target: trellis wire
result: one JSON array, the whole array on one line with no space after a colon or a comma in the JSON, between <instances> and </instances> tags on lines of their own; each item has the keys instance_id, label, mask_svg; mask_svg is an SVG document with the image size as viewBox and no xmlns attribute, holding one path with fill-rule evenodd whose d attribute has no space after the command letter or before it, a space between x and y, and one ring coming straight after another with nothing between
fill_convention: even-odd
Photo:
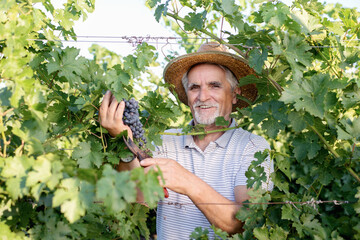
<instances>
[{"instance_id":1,"label":"trellis wire","mask_svg":"<svg viewBox=\"0 0 360 240\"><path fill-rule=\"evenodd\" d=\"M228 153L223 153L225 154L220 153L216 154L217 153L211 153L213 157L214 154L224 156L231 156L236 155L240 157L254 157L254 155L252 154L244 154ZM180 151L155 151L151 153L154 153L152 154L161 155L171 153L177 153ZM76 149L74 148L61 148L57 150L64 151L72 151ZM290 155L289 157L291 157Z\"/></svg>"},{"instance_id":2,"label":"trellis wire","mask_svg":"<svg viewBox=\"0 0 360 240\"><path fill-rule=\"evenodd\" d=\"M181 45L179 44L188 45L201 45L204 43L189 43L183 42L181 43L177 40L182 40L182 37L157 36L155 37L153 36L73 36L76 38L104 39L123 39L121 40L79 40L67 39L63 38L58 40L53 40L56 41L74 43L101 43L124 44L131 44L133 47L144 42L149 44L164 45ZM250 46L238 43L230 44L226 43L222 45L230 46L228 45L236 46L240 46L248 49L261 48L258 46ZM324 46L311 45L310 48L338 48L341 46L322 45ZM187 39L192 40L213 40L213 38L205 37L187 37ZM360 39L347 39L339 41L341 42L360 41ZM27 39L34 41L50 41L47 39ZM360 48L360 46L342 46L345 47L356 48ZM178 42L170 42L175 40Z\"/></svg>"},{"instance_id":3,"label":"trellis wire","mask_svg":"<svg viewBox=\"0 0 360 240\"><path fill-rule=\"evenodd\" d=\"M203 203L183 202L163 201L163 200L158 202L158 204L163 205L172 205L176 207L181 208L186 206L209 205L227 205L231 206L236 205L236 206L247 205L282 205L289 204L293 206L295 208L300 211L300 210L295 204L305 205L309 205L315 209L316 211L316 206L320 204L327 204L331 203L335 205L349 204L353 204L357 202L355 202L344 200L316 200L313 198L309 201L294 201L272 202L265 202L253 203L249 202L239 203L235 202L227 203L223 203L209 202ZM136 203L142 204L146 204L146 202L137 201Z\"/></svg>"}]
</instances>

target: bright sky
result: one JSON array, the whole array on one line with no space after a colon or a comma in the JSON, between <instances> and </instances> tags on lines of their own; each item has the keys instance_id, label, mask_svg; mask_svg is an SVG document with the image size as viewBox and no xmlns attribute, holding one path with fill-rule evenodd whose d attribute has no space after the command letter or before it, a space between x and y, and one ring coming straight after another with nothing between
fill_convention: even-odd
<instances>
[{"instance_id":1,"label":"bright sky","mask_svg":"<svg viewBox=\"0 0 360 240\"><path fill-rule=\"evenodd\" d=\"M156 21L152 11L145 6L145 0L96 0L95 5L95 11L88 15L88 19L84 22L78 21L75 26L75 31L78 36L117 36L115 37L130 36L142 37L151 36L174 36L174 34ZM95 42L95 43L105 47L121 55L125 55L130 54L135 47L127 43L117 43L120 42L126 42L126 40L118 39L98 39L100 41L112 41L116 43ZM87 56L88 56L87 48L91 46L91 42L87 42L83 43L77 43L73 45L81 49L81 54ZM84 38L79 38L80 41L88 41ZM89 39L90 40L98 40L93 38Z\"/></svg>"},{"instance_id":2,"label":"bright sky","mask_svg":"<svg viewBox=\"0 0 360 240\"><path fill-rule=\"evenodd\" d=\"M88 15L88 19L84 22L78 21L75 26L75 31L78 36L114 36L118 37L123 36L150 36L154 37L165 36L176 36L171 31L166 29L161 23L156 22L152 11L145 6L145 0L96 0L95 5L95 11ZM91 45L92 43L96 43L124 56L131 53L134 48L131 44L125 43L119 43L119 41L124 42L127 40L115 39L93 39L79 38L78 41L89 41L87 42L80 42L73 44L65 44L65 46L72 45L81 49L81 55L88 57L91 57L87 50ZM340 3L346 7L356 7L360 10L360 0L326 0L327 3ZM160 55L162 51L166 52L175 48L176 50L176 45L166 45L160 44L156 46ZM113 41L113 43L93 42L91 41ZM290 4L293 0L283 0L284 3Z\"/></svg>"}]
</instances>

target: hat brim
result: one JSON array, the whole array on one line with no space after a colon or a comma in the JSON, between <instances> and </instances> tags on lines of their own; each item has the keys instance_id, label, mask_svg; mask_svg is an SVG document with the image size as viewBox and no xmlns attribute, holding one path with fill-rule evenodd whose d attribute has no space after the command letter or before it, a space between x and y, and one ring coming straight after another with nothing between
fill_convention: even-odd
<instances>
[{"instance_id":1,"label":"hat brim","mask_svg":"<svg viewBox=\"0 0 360 240\"><path fill-rule=\"evenodd\" d=\"M212 51L206 51L202 52L199 52L187 54L176 58L170 61L167 65L164 70L164 81L174 86L170 89L173 93L176 92L181 102L188 105L186 93L181 81L184 74L193 66L197 64L203 63L207 63L218 64L226 67L233 72L233 73L238 80L248 75L256 75L254 70L241 58L234 54L226 52ZM246 98L249 102L253 102L256 100L258 92L255 84L248 84L240 87L241 91L241 97ZM236 111L236 108L243 108L249 105L245 100L238 99L236 104L233 105L233 111Z\"/></svg>"}]
</instances>

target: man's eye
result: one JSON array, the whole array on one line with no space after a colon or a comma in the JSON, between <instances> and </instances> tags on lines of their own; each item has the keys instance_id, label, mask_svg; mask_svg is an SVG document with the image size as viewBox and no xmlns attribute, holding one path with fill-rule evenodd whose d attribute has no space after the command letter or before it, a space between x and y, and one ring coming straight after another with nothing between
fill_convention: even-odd
<instances>
[{"instance_id":1,"label":"man's eye","mask_svg":"<svg viewBox=\"0 0 360 240\"><path fill-rule=\"evenodd\" d=\"M189 90L194 90L199 88L199 86L194 85L190 87Z\"/></svg>"},{"instance_id":2,"label":"man's eye","mask_svg":"<svg viewBox=\"0 0 360 240\"><path fill-rule=\"evenodd\" d=\"M211 86L214 88L220 88L222 86L219 84L212 84Z\"/></svg>"}]
</instances>

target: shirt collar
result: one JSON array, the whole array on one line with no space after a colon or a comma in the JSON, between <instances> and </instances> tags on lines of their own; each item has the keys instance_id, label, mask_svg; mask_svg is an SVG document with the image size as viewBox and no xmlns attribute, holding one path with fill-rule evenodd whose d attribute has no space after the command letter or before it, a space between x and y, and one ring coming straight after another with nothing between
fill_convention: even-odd
<instances>
[{"instance_id":1,"label":"shirt collar","mask_svg":"<svg viewBox=\"0 0 360 240\"><path fill-rule=\"evenodd\" d=\"M215 142L219 147L224 148L226 147L235 129L230 129L232 130L228 130L222 135L217 139L216 138ZM195 143L192 135L184 135L184 148L188 147L191 148L195 147L196 145ZM231 122L229 128L234 127L237 125L235 120L232 117ZM191 120L189 124L189 125L193 125L194 124L194 120Z\"/></svg>"}]
</instances>

